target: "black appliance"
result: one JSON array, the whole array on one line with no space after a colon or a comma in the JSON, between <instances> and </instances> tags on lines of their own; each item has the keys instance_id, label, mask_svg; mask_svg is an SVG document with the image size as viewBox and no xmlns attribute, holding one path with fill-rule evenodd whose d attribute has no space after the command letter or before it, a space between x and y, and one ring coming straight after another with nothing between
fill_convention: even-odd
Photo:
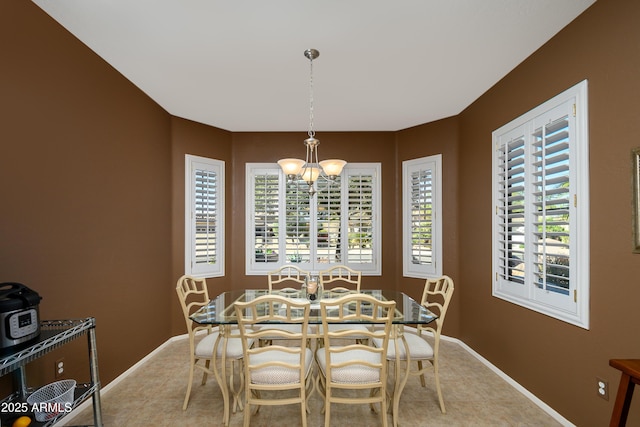
<instances>
[{"instance_id":1,"label":"black appliance","mask_svg":"<svg viewBox=\"0 0 640 427\"><path fill-rule=\"evenodd\" d=\"M19 283L0 283L0 349L6 349L26 342L38 337L40 333L39 304L41 298L38 293Z\"/></svg>"}]
</instances>

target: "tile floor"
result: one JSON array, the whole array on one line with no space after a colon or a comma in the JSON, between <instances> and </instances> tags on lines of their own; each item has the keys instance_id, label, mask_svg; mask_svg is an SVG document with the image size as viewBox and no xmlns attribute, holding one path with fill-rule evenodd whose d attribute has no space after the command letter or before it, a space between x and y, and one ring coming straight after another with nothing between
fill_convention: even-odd
<instances>
[{"instance_id":1,"label":"tile floor","mask_svg":"<svg viewBox=\"0 0 640 427\"><path fill-rule=\"evenodd\" d=\"M427 387L422 389L418 378L410 378L401 399L399 421L401 427L451 426L559 426L559 423L471 355L456 342L441 341L441 380L447 413L442 415L431 376L427 376ZM201 376L197 372L188 408L183 413L182 408L188 374L188 340L173 341L102 396L103 420L106 427L222 426L222 399L220 389L211 375L206 385L200 386ZM334 405L331 412L331 426L381 426L379 415L371 411L367 405ZM251 426L301 426L299 405L276 407L262 407L257 415L252 416ZM320 396L316 392L309 401L311 412L307 418L309 427L324 426ZM66 422L71 425L93 424L92 411L90 407ZM230 427L241 426L243 422L243 411L231 415ZM390 414L387 419L392 427Z\"/></svg>"}]
</instances>

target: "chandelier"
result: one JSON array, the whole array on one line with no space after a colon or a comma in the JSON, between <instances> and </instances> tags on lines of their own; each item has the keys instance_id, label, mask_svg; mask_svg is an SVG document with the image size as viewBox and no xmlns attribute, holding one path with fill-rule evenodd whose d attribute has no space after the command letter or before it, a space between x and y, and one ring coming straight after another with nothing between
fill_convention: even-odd
<instances>
[{"instance_id":1,"label":"chandelier","mask_svg":"<svg viewBox=\"0 0 640 427\"><path fill-rule=\"evenodd\" d=\"M330 182L334 181L341 173L343 168L347 162L339 159L331 159L319 161L318 156L318 146L320 142L315 136L315 132L313 124L314 113L313 106L313 60L319 56L319 51L312 49L304 50L304 56L309 59L310 65L310 106L308 138L303 141L306 148L306 156L304 160L293 158L287 158L279 160L278 163L289 180L303 179L309 186L309 193L311 197L315 194L314 183L320 178Z\"/></svg>"}]
</instances>

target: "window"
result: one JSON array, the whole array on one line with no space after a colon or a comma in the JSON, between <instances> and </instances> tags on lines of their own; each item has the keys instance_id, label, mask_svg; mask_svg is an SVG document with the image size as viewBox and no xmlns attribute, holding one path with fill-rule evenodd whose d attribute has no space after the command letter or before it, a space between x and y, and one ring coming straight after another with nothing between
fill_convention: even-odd
<instances>
[{"instance_id":1,"label":"window","mask_svg":"<svg viewBox=\"0 0 640 427\"><path fill-rule=\"evenodd\" d=\"M495 208L493 226L493 295L506 300L587 329L589 324L589 210L587 108L587 82L583 81L512 122L493 132L493 199Z\"/></svg>"},{"instance_id":2,"label":"window","mask_svg":"<svg viewBox=\"0 0 640 427\"><path fill-rule=\"evenodd\" d=\"M185 273L198 277L224 276L224 162L190 155L185 155Z\"/></svg>"},{"instance_id":3,"label":"window","mask_svg":"<svg viewBox=\"0 0 640 427\"><path fill-rule=\"evenodd\" d=\"M380 191L380 164L361 164L349 163L337 179L330 183L320 180L316 183L317 194L309 198L307 183L301 180L288 181L277 164L247 164L246 171L247 198L246 205L246 274L264 274L286 264L293 263L306 270L317 272L336 264L344 264L370 275L381 274Z\"/></svg>"},{"instance_id":4,"label":"window","mask_svg":"<svg viewBox=\"0 0 640 427\"><path fill-rule=\"evenodd\" d=\"M442 275L442 214L441 191L441 155L436 155L403 162L403 251L403 276L422 278L438 276Z\"/></svg>"}]
</instances>

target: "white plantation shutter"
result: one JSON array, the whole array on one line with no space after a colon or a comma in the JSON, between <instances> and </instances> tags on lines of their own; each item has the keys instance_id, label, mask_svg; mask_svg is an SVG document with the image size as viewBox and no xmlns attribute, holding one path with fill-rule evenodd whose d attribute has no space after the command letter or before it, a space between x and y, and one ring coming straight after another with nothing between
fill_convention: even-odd
<instances>
[{"instance_id":1,"label":"white plantation shutter","mask_svg":"<svg viewBox=\"0 0 640 427\"><path fill-rule=\"evenodd\" d=\"M275 164L247 164L247 274L263 274L285 264L293 264L308 271L317 272L337 264L346 264L367 274L380 274L380 228L375 219L379 217L379 164L348 164L341 175L331 182L319 180L315 185L317 192L313 197L309 197L307 184L300 180L289 181ZM250 232L254 227L259 232Z\"/></svg>"},{"instance_id":2,"label":"white plantation shutter","mask_svg":"<svg viewBox=\"0 0 640 427\"><path fill-rule=\"evenodd\" d=\"M271 173L268 171L257 171L253 178L255 193L253 209L253 222L254 226L250 231L250 238L252 238L251 252L250 255L252 262L265 264L267 269L271 269L268 265L275 266L279 261L279 249L278 242L280 231L280 211L279 207L280 185L280 178L278 174Z\"/></svg>"},{"instance_id":3,"label":"white plantation shutter","mask_svg":"<svg viewBox=\"0 0 640 427\"><path fill-rule=\"evenodd\" d=\"M532 152L533 168L533 226L534 251L533 264L534 282L538 288L569 296L570 288L569 258L570 252L570 187L569 162L570 158L569 141L569 118L565 111L558 112L563 116L557 118L549 117L552 121L545 125L535 128L532 137L533 148Z\"/></svg>"},{"instance_id":4,"label":"white plantation shutter","mask_svg":"<svg viewBox=\"0 0 640 427\"><path fill-rule=\"evenodd\" d=\"M494 132L494 196L495 210L493 230L494 295L515 303L588 329L589 271L588 194L588 155L586 85L586 80Z\"/></svg>"},{"instance_id":5,"label":"white plantation shutter","mask_svg":"<svg viewBox=\"0 0 640 427\"><path fill-rule=\"evenodd\" d=\"M433 231L432 227L434 222L433 211L433 171L430 169L426 169L412 172L410 176L411 182L410 193L411 191L411 205L410 216L412 248L411 264L433 265Z\"/></svg>"},{"instance_id":6,"label":"white plantation shutter","mask_svg":"<svg viewBox=\"0 0 640 427\"><path fill-rule=\"evenodd\" d=\"M185 155L185 209L186 213L185 226L185 273L199 277L212 277L224 274L224 162L190 155Z\"/></svg>"},{"instance_id":7,"label":"white plantation shutter","mask_svg":"<svg viewBox=\"0 0 640 427\"><path fill-rule=\"evenodd\" d=\"M342 240L342 227L341 223L342 213L342 199L341 195L342 177L338 176L333 183L319 183L318 188L318 192L315 196L317 203L316 224L316 259L320 269L324 269L328 268L330 264L340 264L344 260Z\"/></svg>"},{"instance_id":8,"label":"white plantation shutter","mask_svg":"<svg viewBox=\"0 0 640 427\"><path fill-rule=\"evenodd\" d=\"M376 232L374 224L375 213L374 209L375 175L369 170L351 170L346 171L346 194L347 198L346 209L346 225L348 242L345 264L357 270L361 270L365 266L372 266L377 255L374 251Z\"/></svg>"},{"instance_id":9,"label":"white plantation shutter","mask_svg":"<svg viewBox=\"0 0 640 427\"><path fill-rule=\"evenodd\" d=\"M417 277L421 278L438 276L442 274L442 249L441 178L441 155L403 161L403 274L408 277Z\"/></svg>"},{"instance_id":10,"label":"white plantation shutter","mask_svg":"<svg viewBox=\"0 0 640 427\"><path fill-rule=\"evenodd\" d=\"M286 182L285 204L284 202L285 210L284 219L286 232L280 245L282 252L286 254L286 261L291 263L308 265L311 261L311 218L310 199L308 191L308 186L303 180L295 180L297 181Z\"/></svg>"},{"instance_id":11,"label":"white plantation shutter","mask_svg":"<svg viewBox=\"0 0 640 427\"><path fill-rule=\"evenodd\" d=\"M525 236L525 211L524 207L525 197L525 141L520 128L503 137L507 141L502 144L498 154L499 194L497 207L499 240L498 273L502 280L510 281L516 284L524 284Z\"/></svg>"}]
</instances>

